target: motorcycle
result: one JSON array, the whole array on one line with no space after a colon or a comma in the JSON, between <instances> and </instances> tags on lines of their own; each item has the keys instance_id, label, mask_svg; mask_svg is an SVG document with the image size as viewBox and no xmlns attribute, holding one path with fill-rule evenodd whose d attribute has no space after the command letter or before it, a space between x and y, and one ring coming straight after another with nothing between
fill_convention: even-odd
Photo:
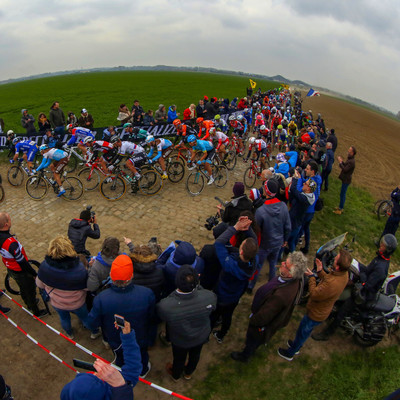
<instances>
[{"instance_id":1,"label":"motorcycle","mask_svg":"<svg viewBox=\"0 0 400 400\"><path fill-rule=\"evenodd\" d=\"M396 295L397 286L400 282L400 270L388 275L379 292L376 300L358 305L354 308L351 314L342 321L341 326L346 332L353 336L356 343L364 347L374 346L382 340L386 333L399 328L400 314L400 297ZM317 250L316 257L322 261L325 272L329 273L329 269L333 266L334 259L337 254L336 249L345 241L347 232L325 243ZM355 289L361 287L360 280L360 270L365 266L357 260L353 258L349 272L349 278L354 284ZM352 295L352 287L346 288L341 297L335 305L330 316L333 317L343 301L344 301ZM348 243L343 247L350 251ZM350 243L354 243L355 239L354 237Z\"/></svg>"}]
</instances>

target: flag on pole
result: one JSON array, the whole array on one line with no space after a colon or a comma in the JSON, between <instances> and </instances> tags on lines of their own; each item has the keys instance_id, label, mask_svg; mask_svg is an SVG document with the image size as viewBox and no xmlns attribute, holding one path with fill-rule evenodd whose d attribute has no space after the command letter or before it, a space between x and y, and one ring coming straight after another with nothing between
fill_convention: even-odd
<instances>
[{"instance_id":1,"label":"flag on pole","mask_svg":"<svg viewBox=\"0 0 400 400\"><path fill-rule=\"evenodd\" d=\"M256 82L251 79L249 79L250 83L252 89L255 89L256 85Z\"/></svg>"},{"instance_id":2,"label":"flag on pole","mask_svg":"<svg viewBox=\"0 0 400 400\"><path fill-rule=\"evenodd\" d=\"M282 88L287 89L289 89L289 85L285 84L281 84Z\"/></svg>"},{"instance_id":3,"label":"flag on pole","mask_svg":"<svg viewBox=\"0 0 400 400\"><path fill-rule=\"evenodd\" d=\"M311 87L310 89L306 96L307 97L320 96L320 93L318 91L314 91Z\"/></svg>"}]
</instances>

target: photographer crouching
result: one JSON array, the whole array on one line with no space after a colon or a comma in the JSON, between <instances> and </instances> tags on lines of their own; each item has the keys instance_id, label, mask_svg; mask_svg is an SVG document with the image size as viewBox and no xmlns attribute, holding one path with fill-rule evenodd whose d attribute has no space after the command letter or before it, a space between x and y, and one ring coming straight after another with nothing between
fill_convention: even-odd
<instances>
[{"instance_id":1,"label":"photographer crouching","mask_svg":"<svg viewBox=\"0 0 400 400\"><path fill-rule=\"evenodd\" d=\"M69 224L68 231L68 237L71 241L73 245L75 250L78 254L82 254L89 259L91 255L89 251L85 247L86 241L88 237L95 239L100 239L100 231L99 227L97 223L97 219L94 211L91 212L92 206L87 206L87 208L80 213L80 217L71 220Z\"/></svg>"}]
</instances>

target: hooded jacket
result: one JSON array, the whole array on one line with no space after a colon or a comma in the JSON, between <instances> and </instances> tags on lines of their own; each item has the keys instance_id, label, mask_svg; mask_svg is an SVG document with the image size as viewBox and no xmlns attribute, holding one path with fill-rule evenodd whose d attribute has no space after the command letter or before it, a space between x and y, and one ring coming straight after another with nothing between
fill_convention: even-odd
<instances>
[{"instance_id":1,"label":"hooded jacket","mask_svg":"<svg viewBox=\"0 0 400 400\"><path fill-rule=\"evenodd\" d=\"M354 156L348 156L347 160L343 162L340 163L339 166L341 169L340 176L339 174L339 179L345 184L350 184L351 182L355 167L355 160Z\"/></svg>"},{"instance_id":2,"label":"hooded jacket","mask_svg":"<svg viewBox=\"0 0 400 400\"><path fill-rule=\"evenodd\" d=\"M298 226L302 225L306 211L315 201L315 197L314 193L306 193L302 191L299 191L297 186L298 180L297 178L293 177L292 182L289 193L289 199L291 203L291 208L289 212L292 228L292 230L296 229Z\"/></svg>"},{"instance_id":3,"label":"hooded jacket","mask_svg":"<svg viewBox=\"0 0 400 400\"><path fill-rule=\"evenodd\" d=\"M314 193L314 198L315 198L313 203L309 205L306 211L307 215L309 213L314 213L315 211L315 205L320 195L322 180L321 176L318 174L313 177L310 177L317 183L317 187ZM297 189L300 193L302 190L303 184L309 179L311 178L307 177L304 177L306 178L300 177L302 178L298 179L297 185Z\"/></svg>"},{"instance_id":4,"label":"hooded jacket","mask_svg":"<svg viewBox=\"0 0 400 400\"><path fill-rule=\"evenodd\" d=\"M109 276L112 263L116 257L105 257L99 252L96 257L89 271L87 283L87 289L92 292L96 292L103 284L107 280Z\"/></svg>"},{"instance_id":5,"label":"hooded jacket","mask_svg":"<svg viewBox=\"0 0 400 400\"><path fill-rule=\"evenodd\" d=\"M233 197L224 210L222 216L222 221L227 223L232 226L237 222L242 211L252 211L253 207L252 201L245 194L238 197Z\"/></svg>"},{"instance_id":6,"label":"hooded jacket","mask_svg":"<svg viewBox=\"0 0 400 400\"><path fill-rule=\"evenodd\" d=\"M166 113L165 109L163 112L164 105L162 104L160 104L158 109L156 111L154 116L157 123L167 122L166 121Z\"/></svg>"},{"instance_id":7,"label":"hooded jacket","mask_svg":"<svg viewBox=\"0 0 400 400\"><path fill-rule=\"evenodd\" d=\"M95 239L100 239L100 230L98 224L93 224L93 230L89 223L90 222L80 219L73 219L70 223L68 229L68 237L71 241L75 249L78 254L86 254L88 253L85 247L85 244L88 237Z\"/></svg>"},{"instance_id":8,"label":"hooded jacket","mask_svg":"<svg viewBox=\"0 0 400 400\"><path fill-rule=\"evenodd\" d=\"M178 118L176 108L174 110L172 106L170 106L168 110L168 117L167 121L168 123L172 123L174 120Z\"/></svg>"}]
</instances>

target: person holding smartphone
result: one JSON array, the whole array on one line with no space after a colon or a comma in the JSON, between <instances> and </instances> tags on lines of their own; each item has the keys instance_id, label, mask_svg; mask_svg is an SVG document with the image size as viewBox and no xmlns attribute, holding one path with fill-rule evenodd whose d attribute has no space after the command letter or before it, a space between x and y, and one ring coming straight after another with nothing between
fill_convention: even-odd
<instances>
[{"instance_id":1,"label":"person holding smartphone","mask_svg":"<svg viewBox=\"0 0 400 400\"><path fill-rule=\"evenodd\" d=\"M88 400L92 399L101 400L133 400L133 388L137 383L142 367L140 353L140 349L136 341L135 331L131 329L130 323L122 318L124 325L119 326L115 322L115 328L121 331L120 334L124 356L124 364L120 372L110 364L106 363L97 358L93 365L96 371L94 374L90 373L80 373L70 382L63 387L60 397L61 400Z\"/></svg>"}]
</instances>

